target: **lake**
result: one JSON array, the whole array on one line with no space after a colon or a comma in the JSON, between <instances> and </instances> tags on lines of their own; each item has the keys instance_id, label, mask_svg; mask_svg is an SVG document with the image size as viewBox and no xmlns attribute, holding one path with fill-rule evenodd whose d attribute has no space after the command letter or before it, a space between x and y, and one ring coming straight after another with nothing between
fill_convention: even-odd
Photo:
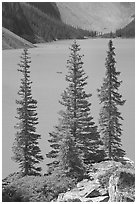
<instances>
[{"instance_id":1,"label":"lake","mask_svg":"<svg viewBox=\"0 0 137 204\"><path fill-rule=\"evenodd\" d=\"M41 136L40 145L44 158L44 162L41 164L45 173L46 170L46 165L47 159L45 155L49 150L49 144L47 141L49 137L49 133L53 130L58 121L58 113L62 108L58 101L61 97L61 94L67 85L65 78L67 72L66 63L70 53L69 48L74 40L63 40L50 43L38 44L36 48L28 49L32 60L31 67L32 92L33 98L38 101L38 106L37 110L39 119L39 124L37 127L37 131ZM14 140L16 130L13 128L17 121L15 117L17 114L16 110L17 106L15 101L18 97L17 93L19 89L20 83L21 73L17 71L18 65L22 51L22 49L16 50L6 50L2 51L2 137L2 155L3 159L2 164L3 174L3 178L18 169L18 165L11 160L12 152L12 147ZM135 159L135 39L114 39L113 43L115 47L116 58L117 64L116 63L117 71L122 72L118 79L123 81L119 91L123 95L123 99L127 99L124 106L119 108L124 119L123 123L123 131L122 140L123 148L127 154L126 156L133 160ZM83 60L84 64L83 67L88 77L86 91L93 94L90 100L91 104L91 113L97 125L98 125L99 111L101 107L99 104L99 100L97 96L97 90L102 84L105 73L105 65L106 52L108 49L108 43L109 39L87 39L85 40L77 40L81 47L81 54L84 54ZM63 72L61 74L56 72Z\"/></svg>"}]
</instances>

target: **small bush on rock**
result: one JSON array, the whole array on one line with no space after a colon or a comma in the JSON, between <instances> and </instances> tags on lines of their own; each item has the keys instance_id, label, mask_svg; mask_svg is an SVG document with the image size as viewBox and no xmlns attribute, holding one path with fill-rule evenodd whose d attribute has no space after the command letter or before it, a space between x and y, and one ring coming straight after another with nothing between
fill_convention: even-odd
<instances>
[{"instance_id":1,"label":"small bush on rock","mask_svg":"<svg viewBox=\"0 0 137 204\"><path fill-rule=\"evenodd\" d=\"M106 188L108 188L109 184L109 180L111 176L111 175L119 168L115 166L115 167L112 168L108 170L105 171L107 172L105 172L98 177L98 179L101 185L101 187Z\"/></svg>"}]
</instances>

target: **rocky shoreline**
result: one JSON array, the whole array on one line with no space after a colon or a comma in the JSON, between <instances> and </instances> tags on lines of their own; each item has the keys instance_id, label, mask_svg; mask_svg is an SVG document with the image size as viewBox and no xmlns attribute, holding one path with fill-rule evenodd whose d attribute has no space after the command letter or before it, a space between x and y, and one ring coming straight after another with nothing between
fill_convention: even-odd
<instances>
[{"instance_id":1,"label":"rocky shoreline","mask_svg":"<svg viewBox=\"0 0 137 204\"><path fill-rule=\"evenodd\" d=\"M87 171L86 175L83 180L80 181L73 186L69 185L69 182L71 185L71 179L62 177L60 181L55 177L51 177L47 175L43 176L30 176L22 177L19 173L15 173L9 176L3 180L2 185L3 195L2 197L4 202L65 202L135 202L135 170L134 163L130 161L119 162L113 161L103 161L101 162L92 164Z\"/></svg>"},{"instance_id":2,"label":"rocky shoreline","mask_svg":"<svg viewBox=\"0 0 137 204\"><path fill-rule=\"evenodd\" d=\"M92 170L88 172L89 178L85 179L78 183L77 182L77 186L73 189L65 193L61 193L56 201L57 202L134 202L135 198L134 194L135 188L134 190L135 184L135 175L134 168L132 164L128 163L125 165L119 162L111 161L105 161L107 162L103 162L96 164L94 164Z\"/></svg>"}]
</instances>

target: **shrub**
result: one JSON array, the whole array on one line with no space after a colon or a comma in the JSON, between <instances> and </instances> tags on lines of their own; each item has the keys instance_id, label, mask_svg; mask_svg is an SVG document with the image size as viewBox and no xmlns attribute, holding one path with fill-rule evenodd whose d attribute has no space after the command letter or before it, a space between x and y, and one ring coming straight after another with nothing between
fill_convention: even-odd
<instances>
[{"instance_id":1,"label":"shrub","mask_svg":"<svg viewBox=\"0 0 137 204\"><path fill-rule=\"evenodd\" d=\"M69 190L73 188L75 186L76 182L76 180L72 178L68 177L61 172L61 170L57 169L57 170L53 172L50 176L47 176L46 184L45 189L45 194L48 200L49 201L57 199L57 198L60 193L64 193Z\"/></svg>"},{"instance_id":2,"label":"shrub","mask_svg":"<svg viewBox=\"0 0 137 204\"><path fill-rule=\"evenodd\" d=\"M6 178L7 183L8 184L3 186L2 197L3 202L49 202L49 201L57 199L58 195L61 193L65 192L75 186L75 182L72 178L66 177L60 174L57 174L60 172L54 172L54 174L47 176L30 176L18 177L14 175L13 175L7 179Z\"/></svg>"},{"instance_id":3,"label":"shrub","mask_svg":"<svg viewBox=\"0 0 137 204\"><path fill-rule=\"evenodd\" d=\"M46 201L45 197L43 193L43 187L45 182L45 178L38 176L37 177L33 176L26 176L15 180L6 186L3 190L3 198L4 200L7 199L11 201L12 202L17 202L15 201L23 202L27 202L42 201L40 200ZM7 195L7 198L4 196Z\"/></svg>"},{"instance_id":4,"label":"shrub","mask_svg":"<svg viewBox=\"0 0 137 204\"><path fill-rule=\"evenodd\" d=\"M119 167L114 166L116 167L113 167L105 172L103 174L99 175L98 179L100 183L103 188L108 188L109 184L109 180L111 176L118 168Z\"/></svg>"},{"instance_id":5,"label":"shrub","mask_svg":"<svg viewBox=\"0 0 137 204\"><path fill-rule=\"evenodd\" d=\"M125 197L127 194L127 197L132 198L134 201L135 193L135 173L133 169L127 169L123 168L116 172L116 176L120 177L119 178L117 185L120 192L124 193Z\"/></svg>"},{"instance_id":6,"label":"shrub","mask_svg":"<svg viewBox=\"0 0 137 204\"><path fill-rule=\"evenodd\" d=\"M23 196L23 193L21 189L18 189L14 186L10 186L6 187L4 190L3 188L2 195L2 202L28 202L29 200L28 198Z\"/></svg>"}]
</instances>

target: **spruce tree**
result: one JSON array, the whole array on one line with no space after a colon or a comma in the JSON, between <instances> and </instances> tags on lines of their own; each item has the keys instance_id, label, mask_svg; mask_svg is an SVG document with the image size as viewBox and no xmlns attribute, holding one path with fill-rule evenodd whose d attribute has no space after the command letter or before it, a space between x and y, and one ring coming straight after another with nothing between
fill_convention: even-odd
<instances>
[{"instance_id":1,"label":"spruce tree","mask_svg":"<svg viewBox=\"0 0 137 204\"><path fill-rule=\"evenodd\" d=\"M30 63L31 63L29 55L28 50L25 48L22 54L20 62L18 71L22 73L21 83L20 88L18 92L20 99L16 101L17 106L18 104L17 111L18 116L16 118L20 121L16 124L15 129L16 127L17 131L14 144L13 143L14 160L19 163L19 167L24 175L35 175L40 174L41 169L38 165L39 162L43 160L39 146L38 139L42 138L41 137L40 135L36 133L36 127L35 127L38 123L38 119L36 110L37 106L37 101L33 99L31 91L31 85L32 83L30 79Z\"/></svg>"},{"instance_id":2,"label":"spruce tree","mask_svg":"<svg viewBox=\"0 0 137 204\"><path fill-rule=\"evenodd\" d=\"M50 141L52 150L47 155L48 158L52 158L55 160L49 164L48 163L49 167L55 168L60 163L64 160L59 158L61 150L61 144L69 144L69 145L73 143L73 146L76 150L76 155L81 159L82 163L89 164L94 162L101 161L104 157L104 153L101 147L102 143L100 139L99 133L97 131L97 127L93 121L93 117L91 116L90 109L91 103L88 101L92 94L87 94L84 89L87 84L87 77L83 69L82 55L80 55L80 47L75 40L70 49L70 56L67 62L68 75L67 73L66 78L67 83L68 81L68 86L61 95L63 100L59 101L64 107L64 110L60 111L59 125L55 127L55 131L50 134L50 138L49 143ZM73 162L73 166L75 164L77 165L78 160L75 155L75 162ZM72 156L71 151L67 154ZM72 150L70 147L68 151ZM70 140L67 140L69 136ZM68 157L68 160L72 160Z\"/></svg>"},{"instance_id":3,"label":"spruce tree","mask_svg":"<svg viewBox=\"0 0 137 204\"><path fill-rule=\"evenodd\" d=\"M65 137L61 140L60 145L60 149L58 157L60 162L59 161L58 169L60 169L66 176L71 177L77 179L81 179L85 173L85 168L78 154L77 147L76 149L75 143L73 139L69 133L70 132L66 132L65 135Z\"/></svg>"},{"instance_id":4,"label":"spruce tree","mask_svg":"<svg viewBox=\"0 0 137 204\"><path fill-rule=\"evenodd\" d=\"M99 121L101 129L102 137L104 143L105 149L108 159L117 160L125 155L125 151L122 148L121 138L122 132L122 127L121 129L122 124L119 122L123 119L120 112L119 113L118 106L124 105L125 101L126 100L122 100L122 96L119 92L119 88L122 82L117 79L120 74L121 73L116 71L115 51L114 53L115 48L113 44L112 40L110 40L108 45L109 49L107 53L106 61L105 65L106 69L106 74L104 79L103 84L99 90L98 88L98 94L100 101L101 105L102 103L103 105L100 112L100 117Z\"/></svg>"}]
</instances>

